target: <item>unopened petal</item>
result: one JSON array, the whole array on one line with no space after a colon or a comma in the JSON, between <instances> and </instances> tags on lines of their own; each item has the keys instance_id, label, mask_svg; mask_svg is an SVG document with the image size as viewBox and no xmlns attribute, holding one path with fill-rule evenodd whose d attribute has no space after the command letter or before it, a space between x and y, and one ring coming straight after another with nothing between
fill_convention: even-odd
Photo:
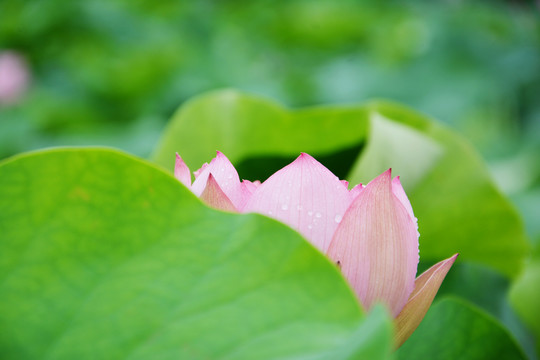
<instances>
[{"instance_id":1,"label":"unopened petal","mask_svg":"<svg viewBox=\"0 0 540 360\"><path fill-rule=\"evenodd\" d=\"M243 212L257 212L277 219L287 224L297 230L322 251L326 251L330 243L332 236L350 203L351 198L349 192L341 181L325 167L307 154L303 153L292 163L275 173L257 188L244 207Z\"/></svg>"},{"instance_id":2,"label":"unopened petal","mask_svg":"<svg viewBox=\"0 0 540 360\"><path fill-rule=\"evenodd\" d=\"M413 220L415 218L413 212L412 207L408 198L401 184L399 176L396 176L392 181L392 191L397 198L399 199L402 204L407 210L409 214Z\"/></svg>"},{"instance_id":3,"label":"unopened petal","mask_svg":"<svg viewBox=\"0 0 540 360\"><path fill-rule=\"evenodd\" d=\"M363 189L365 187L361 184L359 184L355 186L350 191L350 193L353 200L358 196Z\"/></svg>"},{"instance_id":4,"label":"unopened petal","mask_svg":"<svg viewBox=\"0 0 540 360\"><path fill-rule=\"evenodd\" d=\"M197 179L201 173L203 173L205 170L209 165L209 164L205 162L198 170L194 171L195 179Z\"/></svg>"},{"instance_id":5,"label":"unopened petal","mask_svg":"<svg viewBox=\"0 0 540 360\"><path fill-rule=\"evenodd\" d=\"M181 182L189 188L191 187L191 177L190 170L181 157L177 152L176 155L176 159L174 172L174 176Z\"/></svg>"},{"instance_id":6,"label":"unopened petal","mask_svg":"<svg viewBox=\"0 0 540 360\"><path fill-rule=\"evenodd\" d=\"M439 288L458 255L455 255L434 265L419 276L415 282L415 287L407 303L394 321L396 333L394 341L396 348L400 347L409 337L419 325L427 312Z\"/></svg>"},{"instance_id":7,"label":"unopened petal","mask_svg":"<svg viewBox=\"0 0 540 360\"><path fill-rule=\"evenodd\" d=\"M401 202L392 192L392 183L390 169L366 186L352 202L334 236L327 254L333 260L339 264L344 275L355 291L365 308L369 309L377 301L384 302L395 316L400 312L413 290L418 260L418 237L416 225Z\"/></svg>"},{"instance_id":8,"label":"unopened petal","mask_svg":"<svg viewBox=\"0 0 540 360\"><path fill-rule=\"evenodd\" d=\"M258 187L261 183L258 180L254 182L252 182L248 180L243 180L241 184L244 190L248 192L251 195Z\"/></svg>"},{"instance_id":9,"label":"unopened petal","mask_svg":"<svg viewBox=\"0 0 540 360\"><path fill-rule=\"evenodd\" d=\"M248 202L252 195L261 183L257 179L257 181L252 182L248 180L243 180L241 183L242 201L240 206L237 210L242 211L246 203Z\"/></svg>"},{"instance_id":10,"label":"unopened petal","mask_svg":"<svg viewBox=\"0 0 540 360\"><path fill-rule=\"evenodd\" d=\"M233 212L237 211L235 207L231 201L227 196L222 190L216 181L212 174L208 175L208 179L206 187L199 198L209 205L215 208L222 210Z\"/></svg>"},{"instance_id":11,"label":"unopened petal","mask_svg":"<svg viewBox=\"0 0 540 360\"><path fill-rule=\"evenodd\" d=\"M216 157L208 164L203 165L203 167L196 172L196 178L192 186L192 191L198 196L200 196L206 187L209 175L212 174L215 180L221 189L227 196L237 209L241 208L244 202L243 193L237 171L224 154L218 151Z\"/></svg>"}]
</instances>

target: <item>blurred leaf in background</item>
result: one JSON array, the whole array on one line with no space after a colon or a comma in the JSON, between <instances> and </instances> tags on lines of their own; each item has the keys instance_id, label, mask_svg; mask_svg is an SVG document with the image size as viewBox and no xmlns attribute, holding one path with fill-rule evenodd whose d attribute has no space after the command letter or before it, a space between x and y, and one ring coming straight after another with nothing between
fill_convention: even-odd
<instances>
[{"instance_id":1,"label":"blurred leaf in background","mask_svg":"<svg viewBox=\"0 0 540 360\"><path fill-rule=\"evenodd\" d=\"M61 0L34 1L4 0L0 3L0 50L14 50L29 61L33 83L23 100L16 105L0 107L0 158L23 151L54 145L102 144L118 147L143 156L149 154L159 136L160 130L178 105L195 94L215 88L232 87L268 96L292 107L324 103L356 102L375 97L396 100L444 121L464 134L487 158L499 184L525 212L529 233L540 236L540 224L530 215L540 212L540 166L536 156L540 151L540 101L540 32L539 15L532 4L507 2L352 1L311 1L297 0L277 3L269 1L199 1L195 2L103 0L76 2Z\"/></svg>"}]
</instances>

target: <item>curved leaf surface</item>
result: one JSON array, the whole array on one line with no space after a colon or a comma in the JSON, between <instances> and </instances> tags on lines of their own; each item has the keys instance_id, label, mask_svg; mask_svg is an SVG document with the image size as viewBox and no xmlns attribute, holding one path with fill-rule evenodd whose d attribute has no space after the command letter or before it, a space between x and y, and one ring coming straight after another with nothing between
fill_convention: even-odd
<instances>
[{"instance_id":1,"label":"curved leaf surface","mask_svg":"<svg viewBox=\"0 0 540 360\"><path fill-rule=\"evenodd\" d=\"M206 206L172 176L145 162L112 150L98 149L58 149L22 155L0 164L0 351L3 359L176 359L180 358L199 359L307 359L332 358L386 359L391 351L391 322L383 311L375 311L365 319L354 296L335 267L296 233L280 223L256 214L240 215L216 211Z\"/></svg>"},{"instance_id":2,"label":"curved leaf surface","mask_svg":"<svg viewBox=\"0 0 540 360\"><path fill-rule=\"evenodd\" d=\"M224 153L235 166L239 161L249 157L269 155L298 155L300 151L311 153L329 153L357 143L364 139L367 129L367 114L364 108L312 108L290 111L271 101L232 90L222 90L199 96L184 104L176 113L166 129L153 155L153 160L167 169L174 167L174 158L169 155L178 151L190 168L197 168L214 157L216 149Z\"/></svg>"}]
</instances>

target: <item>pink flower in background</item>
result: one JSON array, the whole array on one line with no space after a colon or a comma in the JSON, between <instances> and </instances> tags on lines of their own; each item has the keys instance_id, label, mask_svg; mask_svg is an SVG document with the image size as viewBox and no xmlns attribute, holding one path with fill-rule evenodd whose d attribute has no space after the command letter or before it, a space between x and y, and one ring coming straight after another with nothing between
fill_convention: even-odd
<instances>
[{"instance_id":1,"label":"pink flower in background","mask_svg":"<svg viewBox=\"0 0 540 360\"><path fill-rule=\"evenodd\" d=\"M0 105L5 104L12 104L17 102L21 98L28 86L30 79L30 75L27 64L23 57L15 52L11 51L0 52Z\"/></svg>"},{"instance_id":2,"label":"pink flower in background","mask_svg":"<svg viewBox=\"0 0 540 360\"><path fill-rule=\"evenodd\" d=\"M234 167L222 153L218 152L211 162L195 172L195 180L192 185L190 170L177 153L174 176L210 206L223 210L235 212L257 212L276 219L297 230L316 247L338 265L365 309L369 310L377 302L385 303L395 318L396 331L395 344L399 347L417 327L427 311L443 280L458 254L436 264L417 278L416 274L419 257L419 249L417 223L412 208L398 177L392 179L390 169L384 172L365 186L359 184L349 191L347 182L339 179L325 167L307 154L302 154L292 163L278 171L261 184L260 182L241 181Z\"/></svg>"}]
</instances>

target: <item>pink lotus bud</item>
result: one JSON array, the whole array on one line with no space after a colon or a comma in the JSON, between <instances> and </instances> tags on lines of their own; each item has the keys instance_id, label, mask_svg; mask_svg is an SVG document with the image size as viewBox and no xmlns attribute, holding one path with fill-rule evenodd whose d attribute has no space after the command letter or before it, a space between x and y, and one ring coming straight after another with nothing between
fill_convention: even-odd
<instances>
[{"instance_id":1,"label":"pink lotus bud","mask_svg":"<svg viewBox=\"0 0 540 360\"><path fill-rule=\"evenodd\" d=\"M30 80L30 75L27 64L22 56L12 51L0 52L0 105L6 104L6 105L18 102L27 88Z\"/></svg>"},{"instance_id":2,"label":"pink lotus bud","mask_svg":"<svg viewBox=\"0 0 540 360\"><path fill-rule=\"evenodd\" d=\"M365 186L360 184L348 191L348 182L340 180L325 167L307 154L303 153L295 161L275 173L262 183L245 181L241 182L234 167L222 153L218 152L215 158L195 173L196 179L192 185L188 167L177 154L175 176L198 196L209 205L222 210L240 212L257 212L279 220L298 231L309 241L338 265L364 307L369 310L374 303L381 302L387 306L395 318L396 332L395 345L400 346L417 327L427 311L444 278L457 257L453 256L435 265L415 279L419 257L418 228L412 207L398 178L392 179L389 169Z\"/></svg>"}]
</instances>

